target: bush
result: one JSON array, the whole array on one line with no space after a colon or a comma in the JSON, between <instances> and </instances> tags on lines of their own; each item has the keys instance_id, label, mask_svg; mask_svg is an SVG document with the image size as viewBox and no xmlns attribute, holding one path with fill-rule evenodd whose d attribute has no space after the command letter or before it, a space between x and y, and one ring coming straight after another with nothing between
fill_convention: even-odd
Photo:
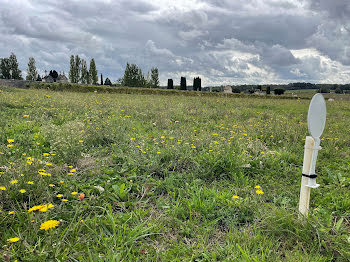
<instances>
[{"instance_id":1,"label":"bush","mask_svg":"<svg viewBox=\"0 0 350 262\"><path fill-rule=\"evenodd\" d=\"M317 93L330 93L330 90L329 89L325 87L321 87L321 88L317 90Z\"/></svg>"},{"instance_id":2,"label":"bush","mask_svg":"<svg viewBox=\"0 0 350 262\"><path fill-rule=\"evenodd\" d=\"M338 88L335 89L335 93L338 94L343 94L343 90L342 89L338 87Z\"/></svg>"},{"instance_id":3,"label":"bush","mask_svg":"<svg viewBox=\"0 0 350 262\"><path fill-rule=\"evenodd\" d=\"M232 93L240 93L241 91L239 87L232 87Z\"/></svg>"},{"instance_id":4,"label":"bush","mask_svg":"<svg viewBox=\"0 0 350 262\"><path fill-rule=\"evenodd\" d=\"M268 96L271 92L271 87L269 86L268 85L266 89L266 93Z\"/></svg>"},{"instance_id":5,"label":"bush","mask_svg":"<svg viewBox=\"0 0 350 262\"><path fill-rule=\"evenodd\" d=\"M281 88L277 88L275 89L274 90L274 94L276 95L280 95L284 94L285 90L286 89Z\"/></svg>"}]
</instances>

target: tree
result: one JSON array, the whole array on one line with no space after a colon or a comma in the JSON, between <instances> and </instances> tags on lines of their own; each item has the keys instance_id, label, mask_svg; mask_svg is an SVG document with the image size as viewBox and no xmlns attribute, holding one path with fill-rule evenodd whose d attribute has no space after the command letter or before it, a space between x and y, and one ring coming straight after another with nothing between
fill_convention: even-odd
<instances>
[{"instance_id":1,"label":"tree","mask_svg":"<svg viewBox=\"0 0 350 262\"><path fill-rule=\"evenodd\" d=\"M108 85L111 86L112 84L112 83L108 77L105 79L105 81L104 85Z\"/></svg>"},{"instance_id":2,"label":"tree","mask_svg":"<svg viewBox=\"0 0 350 262\"><path fill-rule=\"evenodd\" d=\"M156 68L152 68L151 71L151 87L154 88L159 88L159 73L158 68L154 67Z\"/></svg>"},{"instance_id":3,"label":"tree","mask_svg":"<svg viewBox=\"0 0 350 262\"><path fill-rule=\"evenodd\" d=\"M70 66L69 75L69 79L71 83L76 83L75 78L75 68L74 55L71 55L70 60Z\"/></svg>"},{"instance_id":4,"label":"tree","mask_svg":"<svg viewBox=\"0 0 350 262\"><path fill-rule=\"evenodd\" d=\"M185 77L181 77L180 86L180 90L187 90L186 79Z\"/></svg>"},{"instance_id":5,"label":"tree","mask_svg":"<svg viewBox=\"0 0 350 262\"><path fill-rule=\"evenodd\" d=\"M75 79L75 83L79 83L79 82L81 79L81 60L79 56L77 55L76 54L74 63Z\"/></svg>"},{"instance_id":6,"label":"tree","mask_svg":"<svg viewBox=\"0 0 350 262\"><path fill-rule=\"evenodd\" d=\"M38 74L36 80L37 81L41 82L42 80L41 76Z\"/></svg>"},{"instance_id":7,"label":"tree","mask_svg":"<svg viewBox=\"0 0 350 262\"><path fill-rule=\"evenodd\" d=\"M316 91L319 93L330 93L330 90L326 87L322 87Z\"/></svg>"},{"instance_id":8,"label":"tree","mask_svg":"<svg viewBox=\"0 0 350 262\"><path fill-rule=\"evenodd\" d=\"M56 70L50 70L49 74L54 80L55 83L57 78L58 78L58 74Z\"/></svg>"},{"instance_id":9,"label":"tree","mask_svg":"<svg viewBox=\"0 0 350 262\"><path fill-rule=\"evenodd\" d=\"M167 89L174 89L173 83L173 79L168 79Z\"/></svg>"},{"instance_id":10,"label":"tree","mask_svg":"<svg viewBox=\"0 0 350 262\"><path fill-rule=\"evenodd\" d=\"M123 80L123 84L124 86L133 87L145 87L146 83L146 81L143 74L142 75L142 70L135 64L131 64L127 63L124 73Z\"/></svg>"},{"instance_id":11,"label":"tree","mask_svg":"<svg viewBox=\"0 0 350 262\"><path fill-rule=\"evenodd\" d=\"M83 58L81 61L81 77L80 82L83 84L88 84L89 82L89 74L87 68L87 64L85 60Z\"/></svg>"},{"instance_id":12,"label":"tree","mask_svg":"<svg viewBox=\"0 0 350 262\"><path fill-rule=\"evenodd\" d=\"M343 90L339 87L338 86L335 90L335 93L338 94L343 94Z\"/></svg>"},{"instance_id":13,"label":"tree","mask_svg":"<svg viewBox=\"0 0 350 262\"><path fill-rule=\"evenodd\" d=\"M103 85L103 76L101 72L101 85Z\"/></svg>"},{"instance_id":14,"label":"tree","mask_svg":"<svg viewBox=\"0 0 350 262\"><path fill-rule=\"evenodd\" d=\"M271 87L269 86L268 85L266 89L266 93L268 96L271 92Z\"/></svg>"},{"instance_id":15,"label":"tree","mask_svg":"<svg viewBox=\"0 0 350 262\"><path fill-rule=\"evenodd\" d=\"M276 95L280 95L284 94L285 90L286 89L280 88L275 88L274 91L275 96Z\"/></svg>"},{"instance_id":16,"label":"tree","mask_svg":"<svg viewBox=\"0 0 350 262\"><path fill-rule=\"evenodd\" d=\"M2 58L0 62L0 78L5 79L10 79L11 77L11 72L9 58Z\"/></svg>"},{"instance_id":17,"label":"tree","mask_svg":"<svg viewBox=\"0 0 350 262\"><path fill-rule=\"evenodd\" d=\"M241 91L239 87L232 87L232 93L240 93Z\"/></svg>"},{"instance_id":18,"label":"tree","mask_svg":"<svg viewBox=\"0 0 350 262\"><path fill-rule=\"evenodd\" d=\"M19 65L17 61L16 55L13 53L12 52L9 58L9 63L11 75L11 79L22 79L21 70L19 69Z\"/></svg>"},{"instance_id":19,"label":"tree","mask_svg":"<svg viewBox=\"0 0 350 262\"><path fill-rule=\"evenodd\" d=\"M89 73L91 84L96 85L98 81L98 73L96 67L95 61L93 57L90 62Z\"/></svg>"},{"instance_id":20,"label":"tree","mask_svg":"<svg viewBox=\"0 0 350 262\"><path fill-rule=\"evenodd\" d=\"M38 74L35 63L35 59L32 57L30 57L29 60L28 64L26 80L35 81L36 79Z\"/></svg>"},{"instance_id":21,"label":"tree","mask_svg":"<svg viewBox=\"0 0 350 262\"><path fill-rule=\"evenodd\" d=\"M198 76L197 78L194 78L193 83L193 90L196 91L201 91L201 80Z\"/></svg>"}]
</instances>

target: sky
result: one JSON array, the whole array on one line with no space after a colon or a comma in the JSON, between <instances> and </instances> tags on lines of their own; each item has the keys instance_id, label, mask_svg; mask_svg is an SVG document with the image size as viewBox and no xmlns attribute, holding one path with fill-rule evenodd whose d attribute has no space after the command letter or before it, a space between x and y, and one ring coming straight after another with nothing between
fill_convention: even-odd
<instances>
[{"instance_id":1,"label":"sky","mask_svg":"<svg viewBox=\"0 0 350 262\"><path fill-rule=\"evenodd\" d=\"M13 51L19 60L20 68L25 76L29 57L34 57L40 74L53 69L68 74L70 54L78 55L89 62L92 57L96 61L98 72L114 81L122 77L127 62L137 64L145 74L153 67L159 68L160 85L166 85L168 77L174 79L174 84L180 84L180 76L185 76L190 85L194 77L202 77L202 86L217 85L263 84L299 82L326 83L350 83L350 0L344 0L151 0L74 0L69 1L45 0L0 0L0 57L8 57Z\"/></svg>"}]
</instances>

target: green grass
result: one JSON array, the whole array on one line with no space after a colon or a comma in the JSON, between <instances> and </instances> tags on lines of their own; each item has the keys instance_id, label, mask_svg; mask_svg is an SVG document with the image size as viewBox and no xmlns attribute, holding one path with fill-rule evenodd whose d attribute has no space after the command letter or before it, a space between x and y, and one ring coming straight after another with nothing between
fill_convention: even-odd
<instances>
[{"instance_id":1,"label":"green grass","mask_svg":"<svg viewBox=\"0 0 350 262\"><path fill-rule=\"evenodd\" d=\"M46 90L2 88L0 95L0 185L7 189L0 191L0 253L4 261L124 261L349 261L350 216L350 139L348 135L350 128L350 105L347 101L327 102L327 125L322 138L317 167L319 188L312 191L309 218L299 219L297 209L299 197L304 141L307 131L306 119L309 100L286 99L281 100L250 97L156 95L62 92ZM50 203L55 206L45 212L27 212L30 207ZM47 220L59 220L59 227L40 231L40 225ZM19 242L9 243L8 238L19 237ZM260 186L264 194L257 194L255 186ZM78 196L82 193L86 195L82 200Z\"/></svg>"}]
</instances>

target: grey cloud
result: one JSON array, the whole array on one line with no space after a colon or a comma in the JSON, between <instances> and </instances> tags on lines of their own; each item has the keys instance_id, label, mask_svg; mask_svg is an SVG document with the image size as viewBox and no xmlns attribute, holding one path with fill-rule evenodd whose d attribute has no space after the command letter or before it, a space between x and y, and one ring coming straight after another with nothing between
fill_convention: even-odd
<instances>
[{"instance_id":1,"label":"grey cloud","mask_svg":"<svg viewBox=\"0 0 350 262\"><path fill-rule=\"evenodd\" d=\"M199 75L204 79L203 84L243 83L265 81L277 82L309 80L322 81L328 77L339 77L339 81L350 81L350 77L341 72L348 72L346 65L350 65L350 51L348 42L350 29L348 17L348 1L304 0L288 0L284 1L270 0L259 1L255 0L199 0L195 3L188 1L161 1L131 0L109 1L100 0L84 1L58 1L50 0L26 1L14 0L10 1L0 0L0 32L2 36L0 43L0 57L8 56L11 51L15 52L24 71L29 56L34 56L41 71L47 69L68 70L70 54L78 54L85 59L95 58L99 71L114 80L122 76L126 62L137 63L146 73L153 65L160 69L161 84L165 84L168 77L183 75L190 77ZM306 49L316 48L321 53L306 57L295 57L290 50Z\"/></svg>"},{"instance_id":2,"label":"grey cloud","mask_svg":"<svg viewBox=\"0 0 350 262\"><path fill-rule=\"evenodd\" d=\"M328 14L331 18L338 19L346 19L350 18L350 2L347 0L309 0L310 8L317 11L322 11Z\"/></svg>"}]
</instances>

